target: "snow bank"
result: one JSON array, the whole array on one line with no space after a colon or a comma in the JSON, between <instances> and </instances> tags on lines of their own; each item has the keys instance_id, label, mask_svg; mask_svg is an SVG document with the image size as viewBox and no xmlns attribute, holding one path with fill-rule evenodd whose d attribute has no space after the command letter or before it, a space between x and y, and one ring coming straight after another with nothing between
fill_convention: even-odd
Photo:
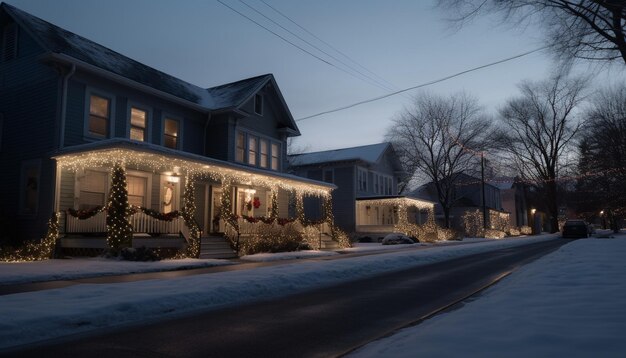
<instances>
[{"instance_id":1,"label":"snow bank","mask_svg":"<svg viewBox=\"0 0 626 358\"><path fill-rule=\"evenodd\" d=\"M96 258L83 258L79 259L47 260L42 261L10 263L0 262L0 285L58 280L69 280L90 277L116 275L136 273L178 270L232 264L229 260L205 259L194 259L166 260L151 262L137 262Z\"/></svg>"},{"instance_id":2,"label":"snow bank","mask_svg":"<svg viewBox=\"0 0 626 358\"><path fill-rule=\"evenodd\" d=\"M524 267L488 290L475 301L467 302L462 308L436 317L416 326L402 330L390 337L372 343L353 353L353 357L451 357L468 355L482 357L623 357L626 351L626 341L623 337L626 327L626 240L626 236L622 235L615 239L594 239L578 240Z\"/></svg>"},{"instance_id":3,"label":"snow bank","mask_svg":"<svg viewBox=\"0 0 626 358\"><path fill-rule=\"evenodd\" d=\"M175 278L111 284L82 284L59 289L0 296L0 348L13 346L95 329L162 317L200 309L205 310L282 296L391 271L422 265L500 248L517 246L537 241L553 239L556 235L533 238L501 240L467 245L436 247L426 250L413 250L334 260L309 261L271 266L247 270L215 273Z\"/></svg>"}]
</instances>

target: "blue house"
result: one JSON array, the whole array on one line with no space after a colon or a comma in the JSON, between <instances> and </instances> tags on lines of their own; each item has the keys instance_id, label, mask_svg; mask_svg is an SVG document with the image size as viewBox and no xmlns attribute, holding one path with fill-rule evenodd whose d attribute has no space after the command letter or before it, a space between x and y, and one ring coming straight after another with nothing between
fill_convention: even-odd
<instances>
[{"instance_id":1,"label":"blue house","mask_svg":"<svg viewBox=\"0 0 626 358\"><path fill-rule=\"evenodd\" d=\"M87 39L56 26L3 2L0 6L0 167L2 178L0 211L5 221L14 225L14 233L22 239L41 238L46 231L46 223L52 212L61 212L61 228L66 234L104 231L104 218L96 216L91 220L79 220L67 212L90 212L106 203L110 185L110 167L120 161L127 169L127 187L131 204L166 214L181 208L184 182L194 177L196 220L205 234L225 230L219 215L222 190L231 191L232 212L240 216L266 216L275 204L280 216L287 217L290 198L305 196L327 197L335 185L287 174L286 140L300 133L273 75L267 74L209 88L198 87L152 68ZM177 232L176 224L151 223L150 218L134 217L133 225L138 232L166 231Z\"/></svg>"},{"instance_id":2,"label":"blue house","mask_svg":"<svg viewBox=\"0 0 626 358\"><path fill-rule=\"evenodd\" d=\"M338 188L332 193L334 218L337 225L344 230L357 236L392 232L394 227L399 221L399 207L407 208L408 222L420 224L427 220L429 210L433 210L433 202L411 197L398 195L398 183L406 176L399 159L391 143L380 143L369 145L325 151L306 153L288 156L293 174L319 181L335 184ZM320 214L315 211L319 206L310 199L305 208L308 215L314 217Z\"/></svg>"}]
</instances>

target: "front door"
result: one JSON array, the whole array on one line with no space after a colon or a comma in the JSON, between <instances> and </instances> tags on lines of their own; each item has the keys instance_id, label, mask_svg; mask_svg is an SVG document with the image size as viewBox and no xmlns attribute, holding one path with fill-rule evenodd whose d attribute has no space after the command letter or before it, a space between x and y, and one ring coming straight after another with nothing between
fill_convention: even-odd
<instances>
[{"instance_id":1,"label":"front door","mask_svg":"<svg viewBox=\"0 0 626 358\"><path fill-rule=\"evenodd\" d=\"M224 232L224 222L220 219L221 211L221 196L222 192L221 188L212 187L212 191L211 210L210 209L211 217L210 215L211 221L211 232L215 233L220 232Z\"/></svg>"}]
</instances>

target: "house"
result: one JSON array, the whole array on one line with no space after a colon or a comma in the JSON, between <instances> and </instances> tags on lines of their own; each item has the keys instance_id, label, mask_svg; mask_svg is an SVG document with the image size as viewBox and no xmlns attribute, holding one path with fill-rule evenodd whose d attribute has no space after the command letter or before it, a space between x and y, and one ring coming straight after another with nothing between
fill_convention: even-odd
<instances>
[{"instance_id":1,"label":"house","mask_svg":"<svg viewBox=\"0 0 626 358\"><path fill-rule=\"evenodd\" d=\"M526 196L527 185L525 184L517 178L505 177L501 178L496 178L488 182L500 189L502 206L503 210L510 213L510 222L511 226L518 227L529 225L528 215L529 209L527 205Z\"/></svg>"},{"instance_id":2,"label":"house","mask_svg":"<svg viewBox=\"0 0 626 358\"><path fill-rule=\"evenodd\" d=\"M450 223L452 228L459 230L463 230L464 226L463 217L468 213L479 211L481 214L483 209L482 188L482 183L481 179L464 173L459 173L455 175L452 192L452 208L450 212ZM485 191L485 205L488 212L487 220L490 227L500 227L509 222L508 212L503 210L500 188L486 181L484 185ZM434 184L430 182L419 187L410 193L411 196L428 200L436 201L435 210L435 216L438 223L443 226L444 216L443 209L438 202L436 189Z\"/></svg>"},{"instance_id":3,"label":"house","mask_svg":"<svg viewBox=\"0 0 626 358\"><path fill-rule=\"evenodd\" d=\"M394 227L401 219L399 214L406 214L408 222L420 224L428 219L428 210L432 211L434 202L398 195L398 183L406 174L391 143L379 143L370 145L293 155L288 156L292 172L297 175L334 184L338 187L332 194L334 222L345 231L359 235L377 233L392 232ZM311 216L320 216L314 211L320 206L308 201L305 210Z\"/></svg>"},{"instance_id":4,"label":"house","mask_svg":"<svg viewBox=\"0 0 626 358\"><path fill-rule=\"evenodd\" d=\"M0 6L0 122L1 134L0 168L3 172L0 209L22 239L41 238L46 231L46 223L52 212L61 212L61 229L66 234L104 232L104 215L97 211L105 205L109 193L111 167L118 162L125 166L129 202L147 213L169 214L181 209L185 182L193 181L196 211L195 218L204 234L224 232L223 203L229 203L229 211L238 216L256 217L278 212L281 217L289 216L288 203L303 196L328 197L335 185L287 174L286 140L300 133L273 75L267 74L209 88L198 87L145 65L78 35L65 30L3 2ZM156 222L155 215L139 215L133 217L135 232L178 234L181 222ZM74 245L67 239L64 244Z\"/></svg>"}]
</instances>

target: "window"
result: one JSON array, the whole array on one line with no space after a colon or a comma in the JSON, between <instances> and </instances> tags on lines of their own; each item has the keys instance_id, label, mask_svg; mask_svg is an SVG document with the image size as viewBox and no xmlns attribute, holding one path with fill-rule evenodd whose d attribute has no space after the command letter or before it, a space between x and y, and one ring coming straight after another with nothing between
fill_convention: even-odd
<instances>
[{"instance_id":1,"label":"window","mask_svg":"<svg viewBox=\"0 0 626 358\"><path fill-rule=\"evenodd\" d=\"M148 113L147 111L135 107L131 107L130 114L130 139L135 140L142 141L146 140L146 132Z\"/></svg>"},{"instance_id":2,"label":"window","mask_svg":"<svg viewBox=\"0 0 626 358\"><path fill-rule=\"evenodd\" d=\"M280 156L279 145L275 143L272 143L271 148L271 169L274 170L279 170L279 160Z\"/></svg>"},{"instance_id":3,"label":"window","mask_svg":"<svg viewBox=\"0 0 626 358\"><path fill-rule=\"evenodd\" d=\"M254 98L254 109L255 113L259 115L263 115L263 96L260 94L256 94Z\"/></svg>"},{"instance_id":4,"label":"window","mask_svg":"<svg viewBox=\"0 0 626 358\"><path fill-rule=\"evenodd\" d=\"M36 214L38 207L40 176L40 160L30 160L22 162L21 168L21 176L20 209L20 213L25 214Z\"/></svg>"},{"instance_id":5,"label":"window","mask_svg":"<svg viewBox=\"0 0 626 358\"><path fill-rule=\"evenodd\" d=\"M2 44L2 61L8 61L13 59L17 57L17 46L18 36L17 25L14 23L10 23L5 25L3 29Z\"/></svg>"},{"instance_id":6,"label":"window","mask_svg":"<svg viewBox=\"0 0 626 358\"><path fill-rule=\"evenodd\" d=\"M165 118L164 122L163 141L163 145L168 148L178 149L179 143L179 121L169 118Z\"/></svg>"},{"instance_id":7,"label":"window","mask_svg":"<svg viewBox=\"0 0 626 358\"><path fill-rule=\"evenodd\" d=\"M244 162L245 144L245 134L240 132L237 133L236 148L236 161L239 162Z\"/></svg>"},{"instance_id":8,"label":"window","mask_svg":"<svg viewBox=\"0 0 626 358\"><path fill-rule=\"evenodd\" d=\"M260 161L259 165L263 168L267 168L268 166L268 152L269 150L268 145L268 141L264 139L260 139Z\"/></svg>"},{"instance_id":9,"label":"window","mask_svg":"<svg viewBox=\"0 0 626 358\"><path fill-rule=\"evenodd\" d=\"M249 135L248 138L248 164L255 165L256 165L257 157L257 153L258 149L257 148L257 144L258 140L257 137Z\"/></svg>"},{"instance_id":10,"label":"window","mask_svg":"<svg viewBox=\"0 0 626 358\"><path fill-rule=\"evenodd\" d=\"M357 180L358 190L363 192L367 192L367 177L368 173L366 169L361 168L357 168Z\"/></svg>"},{"instance_id":11,"label":"window","mask_svg":"<svg viewBox=\"0 0 626 358\"><path fill-rule=\"evenodd\" d=\"M324 181L328 183L334 183L334 174L333 169L326 169L324 170L323 181Z\"/></svg>"},{"instance_id":12,"label":"window","mask_svg":"<svg viewBox=\"0 0 626 358\"><path fill-rule=\"evenodd\" d=\"M79 178L79 195L78 210L89 210L99 206L105 206L105 197L108 179L108 176L106 172L95 171L91 170L85 170L85 175Z\"/></svg>"},{"instance_id":13,"label":"window","mask_svg":"<svg viewBox=\"0 0 626 358\"><path fill-rule=\"evenodd\" d=\"M127 175L127 181L128 201L130 205L140 206L144 207L146 206L145 197L146 199L147 178L143 177L133 176Z\"/></svg>"},{"instance_id":14,"label":"window","mask_svg":"<svg viewBox=\"0 0 626 358\"><path fill-rule=\"evenodd\" d=\"M89 114L88 129L87 133L93 136L104 137L108 137L110 118L110 99L102 97L97 95L91 94L90 97Z\"/></svg>"}]
</instances>

